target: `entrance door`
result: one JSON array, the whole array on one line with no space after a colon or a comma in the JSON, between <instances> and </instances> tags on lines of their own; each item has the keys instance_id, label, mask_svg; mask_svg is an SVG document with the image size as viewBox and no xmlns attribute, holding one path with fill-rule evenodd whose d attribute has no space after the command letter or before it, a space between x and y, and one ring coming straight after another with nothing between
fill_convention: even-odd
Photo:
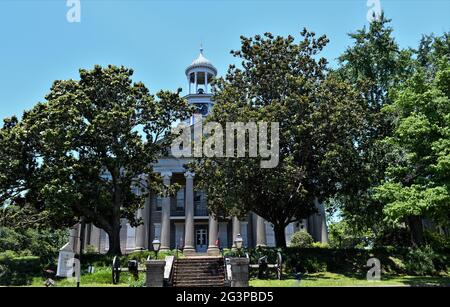
<instances>
[{"instance_id":1,"label":"entrance door","mask_svg":"<svg viewBox=\"0 0 450 307\"><path fill-rule=\"evenodd\" d=\"M199 252L206 252L207 250L208 244L207 231L207 227L205 226L200 226L200 227L196 229L196 251Z\"/></svg>"}]
</instances>

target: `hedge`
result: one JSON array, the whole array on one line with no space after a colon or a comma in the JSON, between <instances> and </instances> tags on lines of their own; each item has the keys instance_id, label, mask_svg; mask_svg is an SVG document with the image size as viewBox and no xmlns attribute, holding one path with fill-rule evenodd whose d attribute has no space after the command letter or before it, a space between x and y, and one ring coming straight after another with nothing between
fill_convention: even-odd
<instances>
[{"instance_id":1,"label":"hedge","mask_svg":"<svg viewBox=\"0 0 450 307\"><path fill-rule=\"evenodd\" d=\"M90 254L84 254L81 259L82 265L82 269L86 269L90 265L97 267L111 267L114 256L107 255L105 254L94 253ZM152 251L139 251L128 254L123 255L119 257L121 266L126 267L129 260L137 260L143 266L149 256L152 260L156 254ZM163 259L167 256L173 256L177 254L176 250L171 250L173 251L161 252L158 253L158 259ZM178 251L178 257L180 258L185 257L181 251Z\"/></svg>"},{"instance_id":2,"label":"hedge","mask_svg":"<svg viewBox=\"0 0 450 307\"><path fill-rule=\"evenodd\" d=\"M367 261L371 258L378 258L381 263L381 269L384 274L398 275L402 274L417 275L428 275L449 274L450 264L450 249L434 250L428 247L419 249L397 248L381 248L369 250L361 249L306 248L300 248L288 247L283 249L271 248L260 248L247 250L251 263L257 263L259 258L263 255L268 255L268 263L275 263L277 258L277 252L280 250L283 258L283 268L285 272L289 274L302 273L333 272L358 277L364 277L368 270Z\"/></svg>"},{"instance_id":3,"label":"hedge","mask_svg":"<svg viewBox=\"0 0 450 307\"><path fill-rule=\"evenodd\" d=\"M17 256L11 252L0 253L0 285L10 286L11 285L17 286L18 285L28 285L32 283L32 278L38 276L42 276L43 272L42 264L40 258L36 256Z\"/></svg>"}]
</instances>

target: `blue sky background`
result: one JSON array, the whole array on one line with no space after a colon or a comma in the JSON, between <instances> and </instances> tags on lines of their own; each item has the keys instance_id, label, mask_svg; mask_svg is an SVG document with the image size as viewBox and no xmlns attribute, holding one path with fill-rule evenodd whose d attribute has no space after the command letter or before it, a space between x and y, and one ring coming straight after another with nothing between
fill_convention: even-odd
<instances>
[{"instance_id":1,"label":"blue sky background","mask_svg":"<svg viewBox=\"0 0 450 307\"><path fill-rule=\"evenodd\" d=\"M134 80L144 82L153 93L160 89L186 88L185 67L197 57L200 41L205 45L205 55L217 66L219 73L224 73L228 65L235 61L228 51L239 48L241 33L248 36L269 31L275 34L298 34L303 27L328 36L331 42L323 54L332 64L350 43L347 34L369 24L366 18L368 8L365 0L317 0L313 1L299 0L284 1L280 0L201 0L197 1L115 0L81 0L81 23L68 23L66 17L66 0L0 0L0 118L21 113L43 99L55 79L78 78L78 68L90 68L96 64L106 65L111 64L129 66L135 70ZM388 17L393 19L394 35L402 47L415 47L422 34L434 33L439 34L450 30L450 0L381 0L381 6Z\"/></svg>"}]
</instances>

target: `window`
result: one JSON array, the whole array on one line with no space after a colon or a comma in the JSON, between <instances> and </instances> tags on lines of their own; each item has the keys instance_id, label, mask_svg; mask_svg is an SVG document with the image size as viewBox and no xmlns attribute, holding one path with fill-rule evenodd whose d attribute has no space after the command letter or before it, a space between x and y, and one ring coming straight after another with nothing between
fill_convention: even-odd
<instances>
[{"instance_id":1,"label":"window","mask_svg":"<svg viewBox=\"0 0 450 307\"><path fill-rule=\"evenodd\" d=\"M194 214L197 216L208 216L208 211L206 205L206 194L201 190L194 192Z\"/></svg>"},{"instance_id":2,"label":"window","mask_svg":"<svg viewBox=\"0 0 450 307\"><path fill-rule=\"evenodd\" d=\"M185 202L185 191L184 186L183 188L178 191L177 190L176 199L176 210L178 211L182 211L184 210Z\"/></svg>"},{"instance_id":3,"label":"window","mask_svg":"<svg viewBox=\"0 0 450 307\"><path fill-rule=\"evenodd\" d=\"M160 239L161 237L161 224L159 223L155 223L154 226L154 237L153 239L157 238Z\"/></svg>"},{"instance_id":4,"label":"window","mask_svg":"<svg viewBox=\"0 0 450 307\"><path fill-rule=\"evenodd\" d=\"M246 222L241 221L240 224L240 233L243 240L243 246L246 247L248 246L248 238L247 231L248 223Z\"/></svg>"},{"instance_id":5,"label":"window","mask_svg":"<svg viewBox=\"0 0 450 307\"><path fill-rule=\"evenodd\" d=\"M155 208L156 211L161 211L162 209L162 197L154 195L152 198L152 203L154 204L152 204Z\"/></svg>"}]
</instances>

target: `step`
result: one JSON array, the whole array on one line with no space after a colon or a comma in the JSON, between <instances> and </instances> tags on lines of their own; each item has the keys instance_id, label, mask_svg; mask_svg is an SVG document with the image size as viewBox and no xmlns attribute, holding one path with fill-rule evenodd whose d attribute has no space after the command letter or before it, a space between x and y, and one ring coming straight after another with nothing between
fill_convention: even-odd
<instances>
[{"instance_id":1,"label":"step","mask_svg":"<svg viewBox=\"0 0 450 307\"><path fill-rule=\"evenodd\" d=\"M209 283L178 283L174 284L174 287L224 287L225 284L223 282L221 283L213 283L215 284Z\"/></svg>"},{"instance_id":2,"label":"step","mask_svg":"<svg viewBox=\"0 0 450 307\"><path fill-rule=\"evenodd\" d=\"M177 259L177 261L175 262L182 263L223 263L223 260L207 259L194 259L190 258L192 259Z\"/></svg>"},{"instance_id":3,"label":"step","mask_svg":"<svg viewBox=\"0 0 450 307\"><path fill-rule=\"evenodd\" d=\"M219 275L224 274L224 270L210 271L189 270L175 270L174 273L177 274L183 274L200 275Z\"/></svg>"},{"instance_id":4,"label":"step","mask_svg":"<svg viewBox=\"0 0 450 307\"><path fill-rule=\"evenodd\" d=\"M194 283L174 283L174 287L224 287L225 284L223 283L202 283L196 282Z\"/></svg>"},{"instance_id":5,"label":"step","mask_svg":"<svg viewBox=\"0 0 450 307\"><path fill-rule=\"evenodd\" d=\"M174 268L201 268L205 269L212 268L221 268L225 267L224 265L210 264L206 265L200 264L191 264L187 265L175 265Z\"/></svg>"},{"instance_id":6,"label":"step","mask_svg":"<svg viewBox=\"0 0 450 307\"><path fill-rule=\"evenodd\" d=\"M219 275L217 276L176 276L175 275L174 280L190 280L205 279L209 279L213 280L222 279L224 278L224 275Z\"/></svg>"},{"instance_id":7,"label":"step","mask_svg":"<svg viewBox=\"0 0 450 307\"><path fill-rule=\"evenodd\" d=\"M174 263L173 287L223 287L225 284L225 271L223 258L217 257L196 257L194 258L189 258L177 259Z\"/></svg>"},{"instance_id":8,"label":"step","mask_svg":"<svg viewBox=\"0 0 450 307\"><path fill-rule=\"evenodd\" d=\"M209 268L199 267L177 267L173 269L175 272L184 271L207 272L211 272L224 271L224 268L222 267Z\"/></svg>"},{"instance_id":9,"label":"step","mask_svg":"<svg viewBox=\"0 0 450 307\"><path fill-rule=\"evenodd\" d=\"M176 268L175 267L174 272L199 272L210 273L214 273L222 271L224 271L224 269L222 268Z\"/></svg>"},{"instance_id":10,"label":"step","mask_svg":"<svg viewBox=\"0 0 450 307\"><path fill-rule=\"evenodd\" d=\"M220 268L224 267L224 265L212 264L203 265L203 264L194 264L178 265L180 264L173 266L176 268L202 268L206 269L209 268Z\"/></svg>"}]
</instances>

